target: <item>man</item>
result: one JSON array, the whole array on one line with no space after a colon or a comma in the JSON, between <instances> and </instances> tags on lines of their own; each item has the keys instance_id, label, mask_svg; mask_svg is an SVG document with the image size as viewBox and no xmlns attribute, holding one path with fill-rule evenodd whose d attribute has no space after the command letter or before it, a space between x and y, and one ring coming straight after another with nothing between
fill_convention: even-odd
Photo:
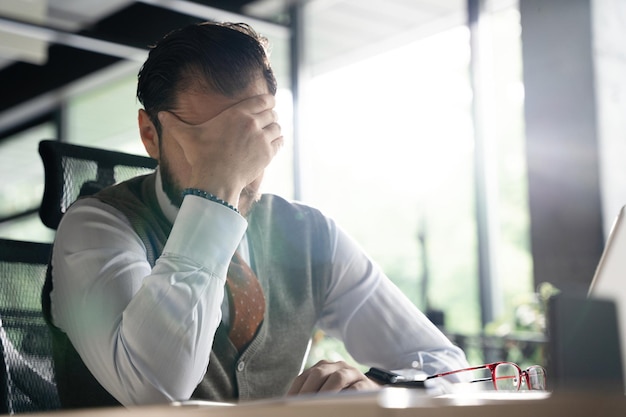
<instances>
[{"instance_id":1,"label":"man","mask_svg":"<svg viewBox=\"0 0 626 417\"><path fill-rule=\"evenodd\" d=\"M144 107L138 114L139 132L148 154L159 162L157 173L133 179L78 201L66 212L57 233L43 302L53 329L57 383L65 407L146 404L198 398L218 401L263 398L291 394L350 389L374 389L379 386L356 369L344 363L321 362L300 374L312 332L316 326L341 339L355 359L363 364L391 369L418 367L430 373L466 367L465 356L420 313L341 229L317 210L270 195L258 195L263 172L283 143L274 108L276 84L265 50L265 41L245 25L204 23L172 32L153 48L139 74L137 96ZM261 286L253 291L256 302L239 300L235 271L246 273L245 282ZM243 330L249 337L241 337L239 323L246 314L238 310L240 303L261 322Z\"/></svg>"}]
</instances>

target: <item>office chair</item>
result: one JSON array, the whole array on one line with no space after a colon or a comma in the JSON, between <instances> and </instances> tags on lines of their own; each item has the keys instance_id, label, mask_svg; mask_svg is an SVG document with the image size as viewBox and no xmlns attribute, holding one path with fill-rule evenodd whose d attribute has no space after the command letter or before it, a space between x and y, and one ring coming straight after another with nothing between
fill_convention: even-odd
<instances>
[{"instance_id":1,"label":"office chair","mask_svg":"<svg viewBox=\"0 0 626 417\"><path fill-rule=\"evenodd\" d=\"M44 281L51 248L51 244L0 239L0 329L0 346L2 353L0 360L0 413L7 414L53 410L61 408L54 379L51 337L42 313L41 302L41 291Z\"/></svg>"},{"instance_id":2,"label":"office chair","mask_svg":"<svg viewBox=\"0 0 626 417\"><path fill-rule=\"evenodd\" d=\"M147 157L71 144L50 140L44 140L39 143L39 153L43 162L45 177L44 193L39 211L40 219L48 227L56 230L62 217L71 204L79 197L92 194L108 186L139 175L151 172L156 168L157 162ZM39 406L61 407L54 379L51 336L42 315L41 298L51 245L25 242L4 241L0 247L0 257L11 256L7 265L7 273L21 267L19 273L22 280L31 280L33 287L33 307L29 317L34 316L38 324L38 330L23 334L18 334L16 341L10 340L4 347L6 368L10 370L14 361L7 354L26 346L30 351L45 353L46 373L48 384L39 389L43 399L45 392L54 392L54 400L48 399ZM7 389L0 385L0 389L12 395L11 387L15 384L13 373L8 372ZM30 288L20 288L14 292L21 297L31 296ZM16 405L10 403L6 410L0 408L0 412L17 410ZM5 298L4 285L0 285L0 291ZM24 373L32 369L21 365ZM4 333L0 333L3 343L5 340ZM23 313L19 317L27 317ZM6 321L3 313L2 320ZM37 267L30 264L37 263Z\"/></svg>"},{"instance_id":3,"label":"office chair","mask_svg":"<svg viewBox=\"0 0 626 417\"><path fill-rule=\"evenodd\" d=\"M78 197L92 194L105 187L139 175L151 172L156 168L157 162L153 159L148 157L88 147L51 140L44 140L39 143L39 152L44 166L45 178L44 194L39 212L42 222L49 228L56 229L63 215L67 209Z\"/></svg>"}]
</instances>

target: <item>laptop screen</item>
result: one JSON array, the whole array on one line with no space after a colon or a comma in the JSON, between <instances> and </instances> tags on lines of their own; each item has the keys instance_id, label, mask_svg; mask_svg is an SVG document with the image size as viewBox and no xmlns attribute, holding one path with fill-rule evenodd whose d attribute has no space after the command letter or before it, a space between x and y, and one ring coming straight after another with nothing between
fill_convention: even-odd
<instances>
[{"instance_id":1,"label":"laptop screen","mask_svg":"<svg viewBox=\"0 0 626 417\"><path fill-rule=\"evenodd\" d=\"M617 324L621 348L622 375L626 376L626 205L620 211L615 220L610 232L601 258L592 281L588 294L590 298L611 300L615 303L617 318Z\"/></svg>"}]
</instances>

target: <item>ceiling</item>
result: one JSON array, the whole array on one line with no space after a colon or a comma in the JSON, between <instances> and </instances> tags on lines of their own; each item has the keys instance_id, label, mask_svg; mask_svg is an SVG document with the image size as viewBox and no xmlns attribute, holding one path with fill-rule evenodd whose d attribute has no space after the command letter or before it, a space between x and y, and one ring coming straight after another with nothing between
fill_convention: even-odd
<instances>
[{"instance_id":1,"label":"ceiling","mask_svg":"<svg viewBox=\"0 0 626 417\"><path fill-rule=\"evenodd\" d=\"M232 21L245 21L269 38L275 49L272 53L272 61L277 72L288 72L290 22L289 7L299 1L308 8L304 22L306 62L313 72L320 72L346 61L358 59L366 49L369 53L464 23L465 0L312 0L305 3L301 0L72 0L1 0L0 9L0 139L28 123L39 110L37 104L43 96L52 94L73 83L112 65L127 60L141 62L145 57L147 47L171 30L184 25L205 20Z\"/></svg>"}]
</instances>

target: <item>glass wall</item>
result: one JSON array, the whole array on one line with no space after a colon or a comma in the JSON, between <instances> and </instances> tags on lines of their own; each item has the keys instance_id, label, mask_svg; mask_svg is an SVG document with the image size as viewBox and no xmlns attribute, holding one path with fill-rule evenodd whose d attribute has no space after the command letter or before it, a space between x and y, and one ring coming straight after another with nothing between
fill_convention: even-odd
<instances>
[{"instance_id":1,"label":"glass wall","mask_svg":"<svg viewBox=\"0 0 626 417\"><path fill-rule=\"evenodd\" d=\"M136 154L146 155L137 131L137 114L140 106L136 99L137 69L133 71L129 70L127 75L69 99L65 108L65 141L76 144L107 149Z\"/></svg>"},{"instance_id":2,"label":"glass wall","mask_svg":"<svg viewBox=\"0 0 626 417\"><path fill-rule=\"evenodd\" d=\"M479 330L475 259L476 245L473 200L471 90L468 77L469 47L468 30L462 26L315 77L311 81L309 118L316 121L309 124L305 157L311 169L307 199L333 217L353 236L412 300L419 306L441 309L446 311L446 327L452 331L475 332ZM428 272L428 294L423 294L424 270Z\"/></svg>"},{"instance_id":3,"label":"glass wall","mask_svg":"<svg viewBox=\"0 0 626 417\"><path fill-rule=\"evenodd\" d=\"M359 60L317 73L307 86L303 164L305 168L304 199L337 220L383 268L389 276L417 306L426 311L451 335L475 335L477 340L469 349L471 362L480 362L485 357L482 334L511 337L537 336L542 329L532 285L532 261L530 257L523 117L523 94L519 13L514 3L504 7L492 7L482 18L487 36L488 59L481 63L492 76L480 94L489 95L493 105L485 118L494 136L494 151L489 162L495 163L493 201L494 250L496 301L502 308L495 321L484 328L481 323L478 278L476 206L474 155L473 95L470 74L470 34L466 25L460 24L387 51L361 55ZM306 23L316 25L314 15ZM327 345L320 354L329 355Z\"/></svg>"},{"instance_id":4,"label":"glass wall","mask_svg":"<svg viewBox=\"0 0 626 417\"><path fill-rule=\"evenodd\" d=\"M494 95L493 113L489 115L494 127L496 140L495 157L497 166L498 184L497 194L499 243L498 248L498 278L503 294L505 308L504 315L496 325L503 326L497 331L506 332L516 329L520 330L525 327L514 316L516 309L533 301L532 261L530 251L528 198L527 191L527 176L525 156L525 136L523 110L524 102L524 88L522 79L521 45L521 31L519 11L515 7L490 12L486 17L490 23L492 55L492 84L489 86Z\"/></svg>"}]
</instances>

